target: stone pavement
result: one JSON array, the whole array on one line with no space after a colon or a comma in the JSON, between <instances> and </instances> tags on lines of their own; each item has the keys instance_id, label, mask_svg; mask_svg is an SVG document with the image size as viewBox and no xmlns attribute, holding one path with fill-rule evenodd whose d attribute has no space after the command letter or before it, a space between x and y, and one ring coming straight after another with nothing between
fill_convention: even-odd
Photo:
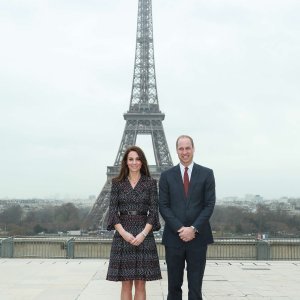
<instances>
[{"instance_id":1,"label":"stone pavement","mask_svg":"<svg viewBox=\"0 0 300 300\"><path fill-rule=\"evenodd\" d=\"M120 283L105 281L108 260L91 259L9 259L1 258L0 263L0 300L46 300L50 299L61 300L120 300ZM281 299L300 300L300 261L214 261L208 260L203 285L204 299L209 300L215 299L222 300L231 299L247 299L252 300ZM161 265L163 280L147 283L147 300L166 300L167 290L167 283L166 266L162 260ZM183 289L184 293L183 300L187 300L186 277Z\"/></svg>"}]
</instances>

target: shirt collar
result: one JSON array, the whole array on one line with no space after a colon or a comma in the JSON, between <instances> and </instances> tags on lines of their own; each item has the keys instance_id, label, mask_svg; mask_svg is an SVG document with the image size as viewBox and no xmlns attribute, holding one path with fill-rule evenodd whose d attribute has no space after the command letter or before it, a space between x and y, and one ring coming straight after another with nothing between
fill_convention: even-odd
<instances>
[{"instance_id":1,"label":"shirt collar","mask_svg":"<svg viewBox=\"0 0 300 300\"><path fill-rule=\"evenodd\" d=\"M189 166L188 165L188 170L189 174L191 174L193 167L194 163L193 160ZM182 174L183 174L185 170L185 166L184 166L180 163L179 162L180 169Z\"/></svg>"}]
</instances>

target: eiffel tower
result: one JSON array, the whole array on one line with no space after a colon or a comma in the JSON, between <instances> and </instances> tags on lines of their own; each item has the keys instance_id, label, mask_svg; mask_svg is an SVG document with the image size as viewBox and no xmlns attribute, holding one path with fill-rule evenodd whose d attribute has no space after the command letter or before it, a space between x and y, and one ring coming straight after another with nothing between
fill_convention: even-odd
<instances>
[{"instance_id":1,"label":"eiffel tower","mask_svg":"<svg viewBox=\"0 0 300 300\"><path fill-rule=\"evenodd\" d=\"M138 0L138 6L137 29L134 71L129 110L124 115L126 123L123 135L117 155L113 166L107 166L107 180L102 190L88 216L87 224L89 229L106 229L109 202L111 185L112 178L118 175L123 155L128 147L136 144L137 135L151 135L155 161L156 165L149 165L151 176L156 179L159 179L161 172L173 166L166 139L162 123L165 116L160 110L158 100L156 82L153 39L152 6L152 0Z\"/></svg>"}]
</instances>

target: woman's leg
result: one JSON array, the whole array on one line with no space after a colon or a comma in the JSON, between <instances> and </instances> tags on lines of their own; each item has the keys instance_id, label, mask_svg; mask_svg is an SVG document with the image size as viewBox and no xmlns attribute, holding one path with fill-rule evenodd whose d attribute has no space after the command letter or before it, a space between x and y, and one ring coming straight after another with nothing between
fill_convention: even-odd
<instances>
[{"instance_id":1,"label":"woman's leg","mask_svg":"<svg viewBox=\"0 0 300 300\"><path fill-rule=\"evenodd\" d=\"M135 293L134 300L146 300L146 288L145 290L146 281L142 280L136 280L134 281L135 285Z\"/></svg>"},{"instance_id":2,"label":"woman's leg","mask_svg":"<svg viewBox=\"0 0 300 300\"><path fill-rule=\"evenodd\" d=\"M122 281L121 296L121 300L132 300L132 289L133 281L131 280L127 280L129 281Z\"/></svg>"}]
</instances>

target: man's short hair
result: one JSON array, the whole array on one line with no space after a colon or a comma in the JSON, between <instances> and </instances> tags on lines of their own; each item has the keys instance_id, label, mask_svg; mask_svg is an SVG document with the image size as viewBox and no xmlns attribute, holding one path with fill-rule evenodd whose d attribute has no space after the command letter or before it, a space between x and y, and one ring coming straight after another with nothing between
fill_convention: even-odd
<instances>
[{"instance_id":1,"label":"man's short hair","mask_svg":"<svg viewBox=\"0 0 300 300\"><path fill-rule=\"evenodd\" d=\"M181 135L177 138L176 143L176 150L178 147L178 143L179 139L184 138L188 138L191 142L193 148L194 148L194 144L193 140L190 136L186 135Z\"/></svg>"}]
</instances>

